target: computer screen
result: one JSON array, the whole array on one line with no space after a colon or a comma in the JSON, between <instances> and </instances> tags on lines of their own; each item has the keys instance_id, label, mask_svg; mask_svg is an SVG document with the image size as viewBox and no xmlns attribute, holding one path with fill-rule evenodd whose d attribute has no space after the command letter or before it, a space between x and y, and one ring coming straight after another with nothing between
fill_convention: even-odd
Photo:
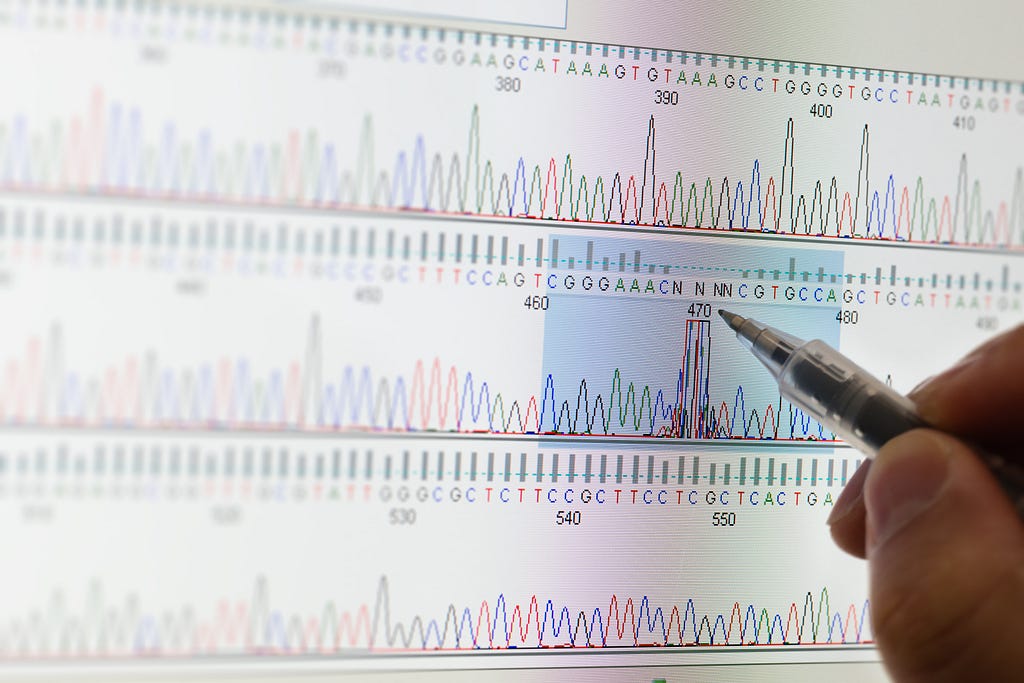
<instances>
[{"instance_id":1,"label":"computer screen","mask_svg":"<svg viewBox=\"0 0 1024 683\"><path fill-rule=\"evenodd\" d=\"M884 675L874 643L865 564L834 547L824 521L864 457L791 402L717 314L724 309L836 347L903 394L990 336L1021 321L1023 224L1021 47L1001 40L1021 11L1012 7L941 16L883 5L555 2L192 2L188 0L16 0L0 8L0 538L0 671L22 677L323 677L347 674L373 679L676 680L717 678L862 680Z\"/></svg>"}]
</instances>

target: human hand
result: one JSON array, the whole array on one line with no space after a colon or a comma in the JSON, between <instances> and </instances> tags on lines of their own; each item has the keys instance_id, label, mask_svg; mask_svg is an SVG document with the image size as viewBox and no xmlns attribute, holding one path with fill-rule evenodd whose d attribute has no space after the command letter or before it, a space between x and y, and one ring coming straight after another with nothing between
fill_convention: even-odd
<instances>
[{"instance_id":1,"label":"human hand","mask_svg":"<svg viewBox=\"0 0 1024 683\"><path fill-rule=\"evenodd\" d=\"M1024 325L983 344L949 370L919 386L910 395L925 421L939 430L923 429L904 434L884 445L875 458L859 468L841 495L829 519L833 539L843 550L869 560L871 628L887 668L897 681L1019 680L1024 668L1024 525L1010 501L968 442L1023 464L1022 429L1024 425Z\"/></svg>"}]
</instances>

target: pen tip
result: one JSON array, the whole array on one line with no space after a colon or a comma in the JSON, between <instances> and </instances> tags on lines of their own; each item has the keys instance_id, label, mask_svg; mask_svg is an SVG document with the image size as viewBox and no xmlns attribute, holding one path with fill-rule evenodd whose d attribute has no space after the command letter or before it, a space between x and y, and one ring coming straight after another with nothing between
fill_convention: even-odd
<instances>
[{"instance_id":1,"label":"pen tip","mask_svg":"<svg viewBox=\"0 0 1024 683\"><path fill-rule=\"evenodd\" d=\"M745 319L741 316L727 311L723 309L719 309L719 314L732 330L738 330L740 326L741 326Z\"/></svg>"}]
</instances>

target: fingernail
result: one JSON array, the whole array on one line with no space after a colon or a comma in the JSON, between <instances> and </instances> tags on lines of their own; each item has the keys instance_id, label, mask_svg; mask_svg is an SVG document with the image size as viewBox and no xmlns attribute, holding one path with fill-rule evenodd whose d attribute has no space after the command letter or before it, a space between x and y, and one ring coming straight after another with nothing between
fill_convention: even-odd
<instances>
[{"instance_id":1,"label":"fingernail","mask_svg":"<svg viewBox=\"0 0 1024 683\"><path fill-rule=\"evenodd\" d=\"M916 394L924 389L932 382L936 379L937 375L931 375L923 380L912 388L909 394L912 395Z\"/></svg>"},{"instance_id":2,"label":"fingernail","mask_svg":"<svg viewBox=\"0 0 1024 683\"><path fill-rule=\"evenodd\" d=\"M864 482L871 464L871 460L865 460L855 472L844 488L836 502L834 507L826 521L827 525L831 526L851 512L863 499Z\"/></svg>"},{"instance_id":3,"label":"fingernail","mask_svg":"<svg viewBox=\"0 0 1024 683\"><path fill-rule=\"evenodd\" d=\"M864 500L867 512L867 543L869 550L880 546L932 506L945 486L949 472L950 447L945 437L927 430L919 430L894 439L880 451L865 485Z\"/></svg>"}]
</instances>

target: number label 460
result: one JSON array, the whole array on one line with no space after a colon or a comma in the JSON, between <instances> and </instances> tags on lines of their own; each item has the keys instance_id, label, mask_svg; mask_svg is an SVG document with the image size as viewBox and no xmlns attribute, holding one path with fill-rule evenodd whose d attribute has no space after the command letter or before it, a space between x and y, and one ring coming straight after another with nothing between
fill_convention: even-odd
<instances>
[{"instance_id":1,"label":"number label 460","mask_svg":"<svg viewBox=\"0 0 1024 683\"><path fill-rule=\"evenodd\" d=\"M533 295L525 297L524 307L530 310L539 310L544 311L548 310L550 303L549 297L546 295Z\"/></svg>"}]
</instances>

